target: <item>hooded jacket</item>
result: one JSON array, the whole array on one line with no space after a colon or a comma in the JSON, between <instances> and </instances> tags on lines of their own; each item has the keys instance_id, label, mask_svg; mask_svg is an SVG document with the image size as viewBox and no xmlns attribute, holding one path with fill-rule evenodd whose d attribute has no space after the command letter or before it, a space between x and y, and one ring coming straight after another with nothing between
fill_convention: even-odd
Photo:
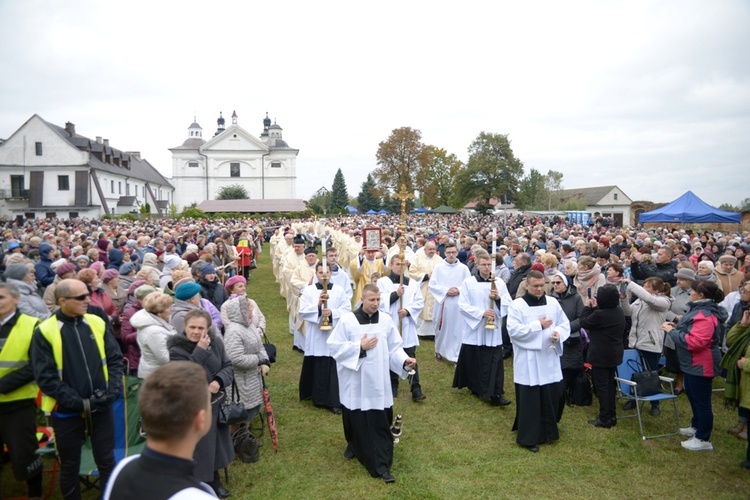
<instances>
[{"instance_id":1,"label":"hooded jacket","mask_svg":"<svg viewBox=\"0 0 750 500\"><path fill-rule=\"evenodd\" d=\"M109 262L106 267L108 269L115 269L119 271L119 269L123 262L123 257L124 253L122 250L115 248L109 250L108 254L108 258Z\"/></svg>"},{"instance_id":2,"label":"hooded jacket","mask_svg":"<svg viewBox=\"0 0 750 500\"><path fill-rule=\"evenodd\" d=\"M583 369L584 364L583 359L583 345L580 338L580 316L584 307L583 301L580 295L575 288L568 287L562 295L553 291L550 295L557 299L570 323L570 337L563 343L563 353L561 357L561 368L564 369L578 370Z\"/></svg>"},{"instance_id":3,"label":"hooded jacket","mask_svg":"<svg viewBox=\"0 0 750 500\"><path fill-rule=\"evenodd\" d=\"M53 261L50 258L50 254L53 250L52 246L46 243L40 245L39 250L40 260L35 265L35 276L41 287L45 287L51 284L54 280L56 276L56 272L52 270L51 265Z\"/></svg>"},{"instance_id":4,"label":"hooded jacket","mask_svg":"<svg viewBox=\"0 0 750 500\"><path fill-rule=\"evenodd\" d=\"M6 282L13 285L18 289L20 296L17 309L23 313L43 320L49 317L51 313L44 301L37 292L36 284L27 282L22 280L11 279L7 279Z\"/></svg>"},{"instance_id":5,"label":"hooded jacket","mask_svg":"<svg viewBox=\"0 0 750 500\"><path fill-rule=\"evenodd\" d=\"M262 379L259 369L260 364L270 365L268 356L263 346L260 334L248 318L248 303L246 297L242 296L227 301L222 308L222 315L225 315L228 321L225 325L225 334L224 338L227 355L232 362L235 379L240 398L247 408L254 408L262 403Z\"/></svg>"},{"instance_id":6,"label":"hooded jacket","mask_svg":"<svg viewBox=\"0 0 750 500\"><path fill-rule=\"evenodd\" d=\"M131 326L137 330L137 341L141 351L141 355L138 366L138 377L144 379L160 366L166 364L169 360L169 351L167 345L168 338L176 333L176 330L168 323L159 317L141 308L130 319Z\"/></svg>"},{"instance_id":7,"label":"hooded jacket","mask_svg":"<svg viewBox=\"0 0 750 500\"><path fill-rule=\"evenodd\" d=\"M584 307L579 323L581 328L587 331L590 341L587 359L594 367L609 368L617 367L622 363L624 347L622 339L625 326L625 316L620 304L619 290L613 285L606 285L597 290L597 308Z\"/></svg>"},{"instance_id":8,"label":"hooded jacket","mask_svg":"<svg viewBox=\"0 0 750 500\"><path fill-rule=\"evenodd\" d=\"M689 303L690 309L669 333L676 346L676 350L682 371L687 374L704 377L713 377L717 375L720 369L719 364L721 357L719 346L723 330L723 325L728 316L726 310L710 299L705 299Z\"/></svg>"},{"instance_id":9,"label":"hooded jacket","mask_svg":"<svg viewBox=\"0 0 750 500\"><path fill-rule=\"evenodd\" d=\"M631 306L631 315L632 325L630 331L628 345L641 351L662 353L665 334L660 326L665 322L672 303L674 299L661 294L652 294L636 283L631 281L627 286L627 290L638 298Z\"/></svg>"}]
</instances>

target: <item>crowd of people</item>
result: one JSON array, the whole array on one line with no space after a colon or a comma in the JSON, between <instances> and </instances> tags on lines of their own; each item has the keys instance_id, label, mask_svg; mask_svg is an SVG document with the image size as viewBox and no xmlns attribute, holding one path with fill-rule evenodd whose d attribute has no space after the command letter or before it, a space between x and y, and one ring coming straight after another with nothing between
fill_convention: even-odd
<instances>
[{"instance_id":1,"label":"crowd of people","mask_svg":"<svg viewBox=\"0 0 750 500\"><path fill-rule=\"evenodd\" d=\"M505 391L504 360L512 357L518 444L533 452L559 438L557 424L588 361L601 408L590 424L603 429L616 425L614 374L626 347L638 350L644 369L659 369L663 354L677 393L685 392L694 414L690 426L679 430L688 450L712 450L711 382L715 376L727 377L727 398L738 406L738 424L729 431L746 441L750 409L750 375L743 376L750 349L750 235L697 232L668 228L648 229L572 224L564 218L448 215L409 215L403 227L396 216L337 216L326 219L105 221L87 219L3 221L0 308L0 440L8 446L17 479L27 481L30 497L41 497L41 464L35 454L34 419L38 389L44 394L41 405L54 428L62 470L60 485L64 498L80 498L78 473L83 436L89 435L103 485L114 469L112 404L119 395L122 371L149 381L163 366L188 360L204 368L212 421L204 426L199 400L189 410L195 437L193 478L219 497L229 496L217 472L235 458L228 426L217 425L217 410L235 387L251 418L261 409L263 377L272 365L262 341L267 319L247 293L249 273L264 250L287 305L289 330L295 348L304 354L299 381L299 397L343 417L346 445L343 456L360 460L371 475L392 483L392 402L405 378L412 401L421 405L430 395L423 392L417 362L420 339L434 338L434 359L455 365L454 388L464 388L495 407L513 404ZM154 447L142 456L158 459L159 442L171 437L154 426ZM650 415L659 416L658 404L653 404ZM377 244L369 237L377 228Z\"/></svg>"}]
</instances>

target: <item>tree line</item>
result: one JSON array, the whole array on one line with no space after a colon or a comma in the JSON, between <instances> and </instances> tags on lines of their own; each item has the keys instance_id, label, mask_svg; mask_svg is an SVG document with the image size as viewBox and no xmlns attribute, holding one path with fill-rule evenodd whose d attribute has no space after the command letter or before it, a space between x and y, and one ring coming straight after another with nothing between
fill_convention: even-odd
<instances>
[{"instance_id":1,"label":"tree line","mask_svg":"<svg viewBox=\"0 0 750 500\"><path fill-rule=\"evenodd\" d=\"M347 204L356 207L361 212L384 209L392 213L400 210L400 202L391 196L404 186L408 192L417 193L417 199L409 201L409 208L422 205L434 208L443 205L459 208L472 201L477 203L477 210L482 211L491 208L490 199L505 199L521 210L535 210L578 209L574 202L560 199L559 193L562 189L563 173L551 170L544 174L533 168L525 175L523 162L514 154L507 134L480 132L468 147L468 160L465 164L453 154L440 147L423 143L420 131L409 127L402 127L393 130L387 139L379 143L376 155L376 166L361 185L358 196L350 198L341 168L336 172L330 192L327 188L318 191L309 201L309 207L318 213L344 212Z\"/></svg>"}]
</instances>

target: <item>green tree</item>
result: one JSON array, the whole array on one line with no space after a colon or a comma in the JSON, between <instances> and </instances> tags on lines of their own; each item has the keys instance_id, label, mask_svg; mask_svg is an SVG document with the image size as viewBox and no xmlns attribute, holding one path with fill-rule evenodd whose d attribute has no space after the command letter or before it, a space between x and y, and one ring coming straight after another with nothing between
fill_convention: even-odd
<instances>
[{"instance_id":1,"label":"green tree","mask_svg":"<svg viewBox=\"0 0 750 500\"><path fill-rule=\"evenodd\" d=\"M149 204L147 203L146 203L140 206L139 213L144 214L150 214L151 212L151 208Z\"/></svg>"},{"instance_id":2,"label":"green tree","mask_svg":"<svg viewBox=\"0 0 750 500\"><path fill-rule=\"evenodd\" d=\"M421 140L421 131L408 127L394 129L386 141L380 142L376 155L378 167L373 171L374 179L382 186L398 193L403 184L409 192L413 192L415 188L419 188L417 181L420 172L429 159L429 155L425 150L425 146Z\"/></svg>"},{"instance_id":3,"label":"green tree","mask_svg":"<svg viewBox=\"0 0 750 500\"><path fill-rule=\"evenodd\" d=\"M478 203L478 209L486 208L490 199L494 196L498 197L502 194L506 194L514 200L523 174L523 164L513 153L507 134L497 134L481 132L468 148L469 158L467 166L459 171L456 181L457 202L463 203L476 199Z\"/></svg>"},{"instance_id":4,"label":"green tree","mask_svg":"<svg viewBox=\"0 0 750 500\"><path fill-rule=\"evenodd\" d=\"M363 214L369 210L380 210L380 202L378 198L377 190L374 179L371 174L368 174L367 179L362 183L360 192L358 196L358 210Z\"/></svg>"},{"instance_id":5,"label":"green tree","mask_svg":"<svg viewBox=\"0 0 750 500\"><path fill-rule=\"evenodd\" d=\"M418 183L422 188L422 204L433 207L440 205L449 205L455 194L456 178L463 164L456 156L443 149L428 145L424 148L429 158L425 166L418 175Z\"/></svg>"},{"instance_id":6,"label":"green tree","mask_svg":"<svg viewBox=\"0 0 750 500\"><path fill-rule=\"evenodd\" d=\"M562 189L563 173L549 169L545 177L545 188L547 192L548 201L547 206L547 210L557 209L559 204L559 193Z\"/></svg>"},{"instance_id":7,"label":"green tree","mask_svg":"<svg viewBox=\"0 0 750 500\"><path fill-rule=\"evenodd\" d=\"M546 177L534 168L532 168L527 176L522 179L520 183L518 197L516 205L520 210L543 210L547 209L548 199L548 193L546 187Z\"/></svg>"},{"instance_id":8,"label":"green tree","mask_svg":"<svg viewBox=\"0 0 750 500\"><path fill-rule=\"evenodd\" d=\"M217 194L217 200L230 200L249 199L249 196L244 186L237 184L232 184L220 188Z\"/></svg>"},{"instance_id":9,"label":"green tree","mask_svg":"<svg viewBox=\"0 0 750 500\"><path fill-rule=\"evenodd\" d=\"M740 212L740 208L729 203L722 203L718 208L718 209L726 211L735 212Z\"/></svg>"},{"instance_id":10,"label":"green tree","mask_svg":"<svg viewBox=\"0 0 750 500\"><path fill-rule=\"evenodd\" d=\"M341 212L346 210L346 206L349 198L347 191L346 184L343 174L339 167L334 177L331 194L330 203L330 212Z\"/></svg>"},{"instance_id":11,"label":"green tree","mask_svg":"<svg viewBox=\"0 0 750 500\"><path fill-rule=\"evenodd\" d=\"M316 191L313 195L308 201L308 208L312 210L315 214L327 214L329 209L331 206L331 201L332 195L327 188L323 187Z\"/></svg>"}]
</instances>

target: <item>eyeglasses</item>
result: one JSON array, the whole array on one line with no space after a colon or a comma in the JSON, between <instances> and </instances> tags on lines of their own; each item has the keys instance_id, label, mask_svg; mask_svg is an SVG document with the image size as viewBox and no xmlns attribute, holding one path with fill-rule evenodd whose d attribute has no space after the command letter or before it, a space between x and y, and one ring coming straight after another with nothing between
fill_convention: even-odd
<instances>
[{"instance_id":1,"label":"eyeglasses","mask_svg":"<svg viewBox=\"0 0 750 500\"><path fill-rule=\"evenodd\" d=\"M552 281L553 286L554 285L559 285L564 283L561 281Z\"/></svg>"},{"instance_id":2,"label":"eyeglasses","mask_svg":"<svg viewBox=\"0 0 750 500\"><path fill-rule=\"evenodd\" d=\"M89 297L90 296L89 292L78 296L62 297L63 298L71 300L82 301Z\"/></svg>"}]
</instances>

